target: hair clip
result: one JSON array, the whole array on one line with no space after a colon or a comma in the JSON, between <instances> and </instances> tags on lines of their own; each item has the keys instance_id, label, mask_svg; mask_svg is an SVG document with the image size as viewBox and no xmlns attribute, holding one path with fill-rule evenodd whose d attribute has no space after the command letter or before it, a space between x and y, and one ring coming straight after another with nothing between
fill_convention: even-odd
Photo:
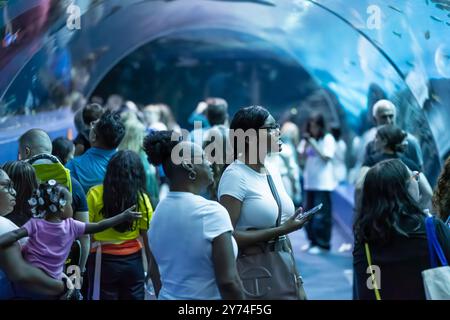
<instances>
[{"instance_id":1,"label":"hair clip","mask_svg":"<svg viewBox=\"0 0 450 320\"><path fill-rule=\"evenodd\" d=\"M52 188L47 188L46 190L48 195L50 195L52 192Z\"/></svg>"},{"instance_id":2,"label":"hair clip","mask_svg":"<svg viewBox=\"0 0 450 320\"><path fill-rule=\"evenodd\" d=\"M46 210L39 210L39 217L44 217L46 214Z\"/></svg>"},{"instance_id":3,"label":"hair clip","mask_svg":"<svg viewBox=\"0 0 450 320\"><path fill-rule=\"evenodd\" d=\"M53 179L52 179L48 181L48 184L51 186L55 186L56 185L56 181Z\"/></svg>"},{"instance_id":4,"label":"hair clip","mask_svg":"<svg viewBox=\"0 0 450 320\"><path fill-rule=\"evenodd\" d=\"M40 197L41 193L39 189L36 189L35 192L36 196L39 197Z\"/></svg>"},{"instance_id":5,"label":"hair clip","mask_svg":"<svg viewBox=\"0 0 450 320\"><path fill-rule=\"evenodd\" d=\"M45 204L45 202L43 198L41 197L39 197L38 200L39 205L41 205L41 206Z\"/></svg>"},{"instance_id":6,"label":"hair clip","mask_svg":"<svg viewBox=\"0 0 450 320\"><path fill-rule=\"evenodd\" d=\"M67 203L67 200L62 198L60 198L59 201L60 206L64 207Z\"/></svg>"},{"instance_id":7,"label":"hair clip","mask_svg":"<svg viewBox=\"0 0 450 320\"><path fill-rule=\"evenodd\" d=\"M31 212L34 216L36 213L36 208L32 208L31 211Z\"/></svg>"},{"instance_id":8,"label":"hair clip","mask_svg":"<svg viewBox=\"0 0 450 320\"><path fill-rule=\"evenodd\" d=\"M57 207L53 204L52 203L49 207L50 211L54 213L56 213L58 211Z\"/></svg>"},{"instance_id":9,"label":"hair clip","mask_svg":"<svg viewBox=\"0 0 450 320\"><path fill-rule=\"evenodd\" d=\"M50 201L55 204L59 203L58 202L58 195L56 194L51 194L50 197Z\"/></svg>"},{"instance_id":10,"label":"hair clip","mask_svg":"<svg viewBox=\"0 0 450 320\"><path fill-rule=\"evenodd\" d=\"M36 206L37 204L37 202L36 198L33 197L28 200L28 204L31 206Z\"/></svg>"}]
</instances>

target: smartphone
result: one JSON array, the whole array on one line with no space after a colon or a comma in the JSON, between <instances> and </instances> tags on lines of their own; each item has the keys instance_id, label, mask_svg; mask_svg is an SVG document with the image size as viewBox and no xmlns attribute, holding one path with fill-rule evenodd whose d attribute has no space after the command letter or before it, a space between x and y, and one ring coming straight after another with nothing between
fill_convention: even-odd
<instances>
[{"instance_id":1,"label":"smartphone","mask_svg":"<svg viewBox=\"0 0 450 320\"><path fill-rule=\"evenodd\" d=\"M295 218L299 220L305 218L316 213L317 212L322 209L323 205L323 203L320 203L320 204L307 211L300 215L300 214Z\"/></svg>"}]
</instances>

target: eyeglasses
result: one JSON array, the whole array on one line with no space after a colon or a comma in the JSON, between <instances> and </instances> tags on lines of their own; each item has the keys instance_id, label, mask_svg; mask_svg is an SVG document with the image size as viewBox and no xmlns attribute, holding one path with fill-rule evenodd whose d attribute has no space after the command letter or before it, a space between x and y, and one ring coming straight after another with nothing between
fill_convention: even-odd
<instances>
[{"instance_id":1,"label":"eyeglasses","mask_svg":"<svg viewBox=\"0 0 450 320\"><path fill-rule=\"evenodd\" d=\"M264 126L259 129L266 129L270 131L273 131L280 130L280 125L278 124L274 124L269 126Z\"/></svg>"},{"instance_id":2,"label":"eyeglasses","mask_svg":"<svg viewBox=\"0 0 450 320\"><path fill-rule=\"evenodd\" d=\"M420 172L416 171L413 171L412 174L411 178L418 182L419 182L420 178Z\"/></svg>"},{"instance_id":3,"label":"eyeglasses","mask_svg":"<svg viewBox=\"0 0 450 320\"><path fill-rule=\"evenodd\" d=\"M14 186L12 181L9 181L5 183L0 183L0 186L3 190L12 194L16 192L15 191Z\"/></svg>"}]
</instances>

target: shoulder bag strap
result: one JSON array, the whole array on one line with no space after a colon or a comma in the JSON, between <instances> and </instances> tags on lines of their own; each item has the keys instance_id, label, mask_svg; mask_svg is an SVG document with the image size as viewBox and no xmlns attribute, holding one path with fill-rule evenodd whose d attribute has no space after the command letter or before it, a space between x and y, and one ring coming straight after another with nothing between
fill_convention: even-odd
<instances>
[{"instance_id":1,"label":"shoulder bag strap","mask_svg":"<svg viewBox=\"0 0 450 320\"><path fill-rule=\"evenodd\" d=\"M381 296L379 291L372 266L372 263L370 251L368 243L365 243L365 251L369 269L371 274L371 278L374 288L376 300L381 300Z\"/></svg>"},{"instance_id":2,"label":"shoulder bag strap","mask_svg":"<svg viewBox=\"0 0 450 320\"><path fill-rule=\"evenodd\" d=\"M278 209L278 217L276 223L276 227L278 227L279 226L281 222L282 210L281 201L278 193L275 186L273 179L269 173L268 171L267 174L267 178L269 186L274 197L277 203Z\"/></svg>"},{"instance_id":3,"label":"shoulder bag strap","mask_svg":"<svg viewBox=\"0 0 450 320\"><path fill-rule=\"evenodd\" d=\"M438 257L440 262L442 266L448 266L447 260L439 243L436 233L434 221L434 217L426 217L425 221L429 250L430 259L432 268L435 268L439 266L436 256Z\"/></svg>"}]
</instances>

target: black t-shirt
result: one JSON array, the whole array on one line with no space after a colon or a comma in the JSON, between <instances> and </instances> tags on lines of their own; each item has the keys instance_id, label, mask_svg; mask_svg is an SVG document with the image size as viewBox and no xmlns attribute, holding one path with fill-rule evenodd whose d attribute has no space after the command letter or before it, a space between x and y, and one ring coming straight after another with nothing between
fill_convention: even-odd
<instances>
[{"instance_id":1,"label":"black t-shirt","mask_svg":"<svg viewBox=\"0 0 450 320\"><path fill-rule=\"evenodd\" d=\"M75 145L79 144L84 146L84 152L86 152L91 146L89 140L89 130L85 130L81 132L80 132L77 136L73 141Z\"/></svg>"},{"instance_id":2,"label":"black t-shirt","mask_svg":"<svg viewBox=\"0 0 450 320\"><path fill-rule=\"evenodd\" d=\"M74 213L77 212L86 212L88 211L88 207L85 193L80 183L75 178L71 177L72 189L72 208Z\"/></svg>"},{"instance_id":3,"label":"black t-shirt","mask_svg":"<svg viewBox=\"0 0 450 320\"><path fill-rule=\"evenodd\" d=\"M382 300L425 300L425 294L421 272L424 270L431 268L424 217L419 229L416 231L408 233L409 237L398 234L395 235L390 243L383 246L379 245L369 244L372 263L380 268L380 295ZM354 258L353 265L354 263L356 298L362 300L375 300L375 291L367 288L367 281L371 275L367 272L368 264L365 252L364 244L360 244L356 243L353 254ZM440 220L434 219L438 239L444 253L448 261L450 261L450 229ZM405 222L401 224L409 223L411 225L409 230L414 228L413 221Z\"/></svg>"},{"instance_id":4,"label":"black t-shirt","mask_svg":"<svg viewBox=\"0 0 450 320\"><path fill-rule=\"evenodd\" d=\"M421 171L419 165L415 163L415 162L403 155L396 153L397 154L378 153L374 153L376 154L368 155L366 158L363 164L363 166L372 167L378 163L384 160L393 159L399 159L412 171Z\"/></svg>"}]
</instances>

